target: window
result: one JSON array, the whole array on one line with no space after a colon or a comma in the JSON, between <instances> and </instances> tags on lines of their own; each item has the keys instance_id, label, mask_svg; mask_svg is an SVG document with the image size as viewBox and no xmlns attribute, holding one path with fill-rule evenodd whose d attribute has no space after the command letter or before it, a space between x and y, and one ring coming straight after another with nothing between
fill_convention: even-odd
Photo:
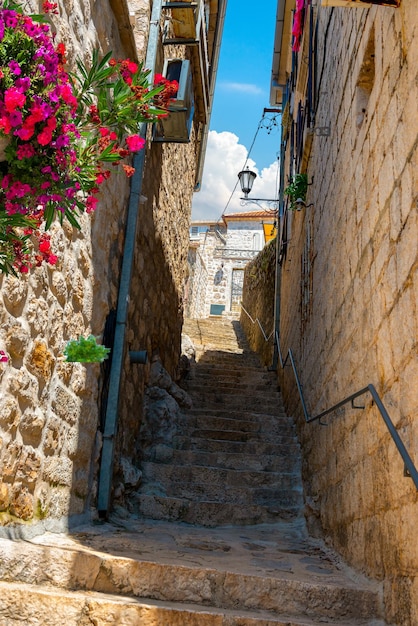
<instances>
[{"instance_id":1,"label":"window","mask_svg":"<svg viewBox=\"0 0 418 626\"><path fill-rule=\"evenodd\" d=\"M260 251L262 248L261 241L261 237L260 233L254 233L253 236L253 247L252 245L253 250L258 251Z\"/></svg>"}]
</instances>

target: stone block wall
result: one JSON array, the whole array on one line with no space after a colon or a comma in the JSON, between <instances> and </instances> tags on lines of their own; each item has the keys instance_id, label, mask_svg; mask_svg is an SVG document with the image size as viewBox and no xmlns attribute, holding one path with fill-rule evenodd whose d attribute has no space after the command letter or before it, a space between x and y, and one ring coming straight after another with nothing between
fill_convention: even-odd
<instances>
[{"instance_id":1,"label":"stone block wall","mask_svg":"<svg viewBox=\"0 0 418 626\"><path fill-rule=\"evenodd\" d=\"M264 365L268 366L272 365L274 338L274 310L276 263L276 240L272 240L265 247L245 268L244 283L242 299L242 303L247 313L241 310L240 322L244 330L251 349L258 353ZM268 340L264 337L259 325L256 321L258 319Z\"/></svg>"},{"instance_id":2,"label":"stone block wall","mask_svg":"<svg viewBox=\"0 0 418 626\"><path fill-rule=\"evenodd\" d=\"M130 181L118 170L106 184L95 215L83 216L81 232L69 227L53 225L51 242L60 259L56 266L35 268L28 276L0 277L0 348L7 352L9 361L0 365L0 526L19 525L60 529L66 527L69 518L74 521L87 518L95 503L98 464L101 449L100 414L108 365L68 363L63 361L62 352L68 340L92 333L101 339L109 313L116 310ZM130 365L128 350L147 349L150 356L158 354L169 373L175 377L179 356L191 198L201 128L195 126L190 144L152 144L150 129L142 190L129 311L116 452L116 472L121 455L133 461L137 451L137 435L142 415L143 390L149 374L149 366ZM82 0L60 0L58 16L53 18L58 40L66 43L70 63L80 54L87 61L93 48L98 47L103 54L112 49L116 58L135 58L135 44L140 60L145 57L151 3L147 0L136 0L129 4L134 20L134 34L127 36L128 5L123 0L87 3ZM160 45L158 61L162 70L163 49ZM34 1L29 9L38 11L40 7Z\"/></svg>"},{"instance_id":3,"label":"stone block wall","mask_svg":"<svg viewBox=\"0 0 418 626\"><path fill-rule=\"evenodd\" d=\"M330 136L314 137L308 173L315 181L308 191L308 202L315 205L294 215L287 252L282 271L281 335L284 349L294 349L309 410L314 415L370 383L374 384L417 466L418 430L416 422L418 358L417 344L418 328L418 211L418 9L414 0L403 0L399 9L376 6L370 9L319 8L318 66L321 70L315 126L330 126ZM356 402L365 402L365 410L357 410L348 405L325 420L328 425L298 423L304 454L304 481L312 529L319 520L322 530L349 562L368 574L384 581L387 622L411 626L418 622L418 555L413 538L418 512L418 493L410 478L404 476L403 462L377 410L367 395ZM289 409L302 416L290 371L280 373ZM307 296L302 293L302 285L309 285Z\"/></svg>"},{"instance_id":4,"label":"stone block wall","mask_svg":"<svg viewBox=\"0 0 418 626\"><path fill-rule=\"evenodd\" d=\"M14 522L47 520L51 526L65 524L69 515L76 517L85 513L91 486L92 462L94 458L98 417L99 366L64 363L62 352L68 340L92 333L100 337L108 311L116 303L118 264L114 261L121 255L124 209L128 195L128 186L125 175L118 173L107 185L96 214L82 217L80 232L67 225L52 227L51 245L59 258L57 265L37 267L28 275L0 277L0 347L9 355L9 362L0 364L0 525L7 525ZM59 16L52 17L58 40L66 43L70 64L80 55L86 62L93 49L98 47L103 54L112 48L117 56L124 54L114 13L109 4L87 3L81 1L59 2ZM37 12L40 7L32 1L30 10Z\"/></svg>"}]
</instances>

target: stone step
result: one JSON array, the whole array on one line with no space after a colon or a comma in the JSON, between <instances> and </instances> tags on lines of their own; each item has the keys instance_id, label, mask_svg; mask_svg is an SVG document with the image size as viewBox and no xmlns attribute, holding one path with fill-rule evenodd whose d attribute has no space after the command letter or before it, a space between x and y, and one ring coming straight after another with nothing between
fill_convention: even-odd
<instances>
[{"instance_id":1,"label":"stone step","mask_svg":"<svg viewBox=\"0 0 418 626\"><path fill-rule=\"evenodd\" d=\"M173 463L177 465L192 465L224 468L227 469L236 469L271 472L284 470L289 470L289 466L300 462L297 454L297 459L289 458L287 446L283 447L282 455L249 455L226 452L210 452L186 450L177 450L162 444L155 447L152 451L152 455L145 459L161 463ZM298 448L294 449L298 452Z\"/></svg>"},{"instance_id":2,"label":"stone step","mask_svg":"<svg viewBox=\"0 0 418 626\"><path fill-rule=\"evenodd\" d=\"M294 419L288 416L282 408L276 412L274 416L254 411L253 409L246 410L246 408L233 409L226 412L223 408L218 407L214 409L205 407L193 406L193 407L184 411L184 415L216 417L224 417L226 414L229 419L238 419L253 420L263 422L267 419L276 419L278 423L282 423L286 425L294 425Z\"/></svg>"},{"instance_id":3,"label":"stone step","mask_svg":"<svg viewBox=\"0 0 418 626\"><path fill-rule=\"evenodd\" d=\"M227 394L232 392L257 393L273 397L277 397L279 393L273 384L268 381L254 377L246 377L245 380L231 379L229 380L225 377L220 377L216 381L209 374L207 377L195 377L187 381L187 390L190 392L200 392L208 389L208 383L210 383L210 389L219 392Z\"/></svg>"},{"instance_id":4,"label":"stone step","mask_svg":"<svg viewBox=\"0 0 418 626\"><path fill-rule=\"evenodd\" d=\"M253 400L257 399L260 412L263 410L263 406L273 407L281 406L282 402L280 394L276 391L263 388L256 386L252 387L247 385L238 386L238 385L227 388L220 386L209 386L205 384L200 385L189 385L187 391L193 398L195 404L212 403L221 402L235 404L239 406L245 406L249 399L251 406L254 406Z\"/></svg>"},{"instance_id":5,"label":"stone step","mask_svg":"<svg viewBox=\"0 0 418 626\"><path fill-rule=\"evenodd\" d=\"M299 470L299 466L292 468L288 467L286 472L271 472L229 469L214 467L192 465L190 466L158 463L152 462L143 462L141 466L143 482L157 482L165 486L169 495L178 495L168 491L171 485L177 492L183 488L185 494L191 490L201 493L206 493L212 499L218 499L209 495L214 493L219 494L219 498L229 501L231 497L241 497L246 494L249 502L252 494L260 490L293 489L298 482L298 476L295 472Z\"/></svg>"},{"instance_id":6,"label":"stone step","mask_svg":"<svg viewBox=\"0 0 418 626\"><path fill-rule=\"evenodd\" d=\"M141 625L152 626L321 626L325 623L305 618L298 619L286 616L276 617L265 611L251 611L228 609L215 609L206 606L149 600L133 599L107 594L91 592L70 591L40 588L35 585L24 585L9 583L0 583L0 623L6 626L21 626L25 624L33 626L55 626L59 623L68 626L96 625L101 626L137 626ZM346 622L339 622L340 626L358 626L359 622Z\"/></svg>"},{"instance_id":7,"label":"stone step","mask_svg":"<svg viewBox=\"0 0 418 626\"><path fill-rule=\"evenodd\" d=\"M215 440L209 440L199 437L192 438L180 435L176 435L173 439L172 444L175 449L182 450L195 450L207 452L228 452L245 456L250 455L282 455L287 452L293 456L300 456L300 448L294 437L282 436L276 437L274 443L270 443L259 441L243 441Z\"/></svg>"},{"instance_id":8,"label":"stone step","mask_svg":"<svg viewBox=\"0 0 418 626\"><path fill-rule=\"evenodd\" d=\"M205 377L210 376L223 376L226 378L232 377L242 379L248 379L252 375L258 379L263 380L267 380L262 376L265 374L265 370L256 362L253 363L249 362L245 355L242 355L242 359L238 362L219 362L219 360L203 360L202 357L197 361L193 375Z\"/></svg>"},{"instance_id":9,"label":"stone step","mask_svg":"<svg viewBox=\"0 0 418 626\"><path fill-rule=\"evenodd\" d=\"M298 507L302 504L302 493L297 487L293 490L287 485L276 487L262 487L251 489L227 487L222 490L215 485L192 483L186 485L173 481L162 486L160 483L143 481L141 493L145 495L173 498L182 500L186 503L210 502L221 506L225 504L251 507L253 506L279 510Z\"/></svg>"},{"instance_id":10,"label":"stone step","mask_svg":"<svg viewBox=\"0 0 418 626\"><path fill-rule=\"evenodd\" d=\"M379 615L379 598L375 588L361 581L357 582L338 570L324 550L288 529L288 539L278 534L275 525L252 529L220 529L211 536L178 525L170 531L165 524L152 529L153 539L148 539L144 526L132 527L130 537L121 537L120 528L114 527L110 538L96 530L96 536L89 530L75 534L74 539L48 535L32 541L20 542L0 540L0 571L3 582L47 587L60 591L78 590L83 593L110 594L129 600L190 604L198 610L205 606L224 610L268 611L272 618L279 618L281 614L336 624L349 620L367 620Z\"/></svg>"},{"instance_id":11,"label":"stone step","mask_svg":"<svg viewBox=\"0 0 418 626\"><path fill-rule=\"evenodd\" d=\"M255 433L264 434L266 439L270 440L277 435L297 436L294 424L290 422L277 421L276 417L268 414L264 415L262 420L250 419L246 420L244 415L241 419L226 416L194 415L190 410L183 418L181 422L181 428L183 433L189 433L195 430L207 429L208 430L233 430L248 433Z\"/></svg>"},{"instance_id":12,"label":"stone step","mask_svg":"<svg viewBox=\"0 0 418 626\"><path fill-rule=\"evenodd\" d=\"M193 402L193 406L199 406L208 410L222 410L224 414L230 411L248 411L253 412L260 411L261 414L270 415L276 415L281 408L281 402L276 400L272 401L265 401L261 398L258 398L254 395L250 397L241 395L227 397L208 393L204 397L200 397L196 394L190 394Z\"/></svg>"},{"instance_id":13,"label":"stone step","mask_svg":"<svg viewBox=\"0 0 418 626\"><path fill-rule=\"evenodd\" d=\"M299 494L295 494L294 502L279 505L276 501L272 506L230 503L207 501L193 501L182 498L140 492L135 494L132 499L132 510L141 516L155 520L167 520L208 527L218 527L226 524L237 525L252 525L268 523L297 518L301 515L303 504L302 498Z\"/></svg>"},{"instance_id":14,"label":"stone step","mask_svg":"<svg viewBox=\"0 0 418 626\"><path fill-rule=\"evenodd\" d=\"M232 430L232 426L230 430L220 429L210 429L208 428L191 430L190 434L187 433L185 428L185 435L190 437L190 439L198 439L235 442L264 443L268 443L270 439L276 443L283 443L284 438L287 440L292 439L296 440L292 434L285 432L282 436L280 433L274 434L270 437L266 436L266 432L249 432L238 430Z\"/></svg>"}]
</instances>

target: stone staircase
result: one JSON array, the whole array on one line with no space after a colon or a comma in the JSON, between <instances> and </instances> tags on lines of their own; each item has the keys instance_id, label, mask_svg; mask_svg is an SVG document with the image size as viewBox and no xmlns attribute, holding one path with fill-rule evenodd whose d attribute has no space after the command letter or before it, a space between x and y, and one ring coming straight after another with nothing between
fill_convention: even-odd
<instances>
[{"instance_id":1,"label":"stone staircase","mask_svg":"<svg viewBox=\"0 0 418 626\"><path fill-rule=\"evenodd\" d=\"M308 536L304 521L299 448L293 422L284 412L274 373L262 369L256 356L248 350L237 321L215 318L207 320L186 320L185 331L196 345L196 361L184 385L193 400L193 407L182 412L173 438L148 449L143 462L143 484L130 503L130 514L115 516L106 524L81 526L69 536L48 533L25 542L0 539L0 626L30 625L59 626L115 625L126 626L310 626L382 626L380 587L351 570L320 541Z\"/></svg>"},{"instance_id":2,"label":"stone staircase","mask_svg":"<svg viewBox=\"0 0 418 626\"><path fill-rule=\"evenodd\" d=\"M231 523L245 525L288 519L299 515L303 506L300 472L300 453L292 418L286 417L277 388L276 375L262 368L256 355L248 349L238 322L219 318L210 318L206 320L185 320L184 331L191 339L196 349L196 362L184 384L193 401L192 408L184 411L176 434L171 441L148 450L141 468L143 473L143 485L138 498L138 513L158 519L170 519L209 526Z\"/></svg>"}]
</instances>

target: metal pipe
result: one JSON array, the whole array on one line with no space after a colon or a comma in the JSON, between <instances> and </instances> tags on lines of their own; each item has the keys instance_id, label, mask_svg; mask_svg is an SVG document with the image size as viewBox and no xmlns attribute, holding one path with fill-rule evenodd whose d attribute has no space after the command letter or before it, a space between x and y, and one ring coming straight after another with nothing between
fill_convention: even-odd
<instances>
[{"instance_id":1,"label":"metal pipe","mask_svg":"<svg viewBox=\"0 0 418 626\"><path fill-rule=\"evenodd\" d=\"M125 339L133 262L141 192L144 174L145 158L145 149L135 154L133 165L136 171L131 179L131 187L128 208L125 236L125 243L123 255L117 307L116 324L109 384L109 393L105 417L103 437L103 443L99 475L98 494L98 511L100 516L106 516L109 510L113 471L114 441L117 428L119 398L125 349ZM150 71L149 80L152 85L156 65L158 38L162 4L162 0L153 0L145 66ZM146 139L148 124L142 123L139 129L139 133L142 138Z\"/></svg>"}]
</instances>

